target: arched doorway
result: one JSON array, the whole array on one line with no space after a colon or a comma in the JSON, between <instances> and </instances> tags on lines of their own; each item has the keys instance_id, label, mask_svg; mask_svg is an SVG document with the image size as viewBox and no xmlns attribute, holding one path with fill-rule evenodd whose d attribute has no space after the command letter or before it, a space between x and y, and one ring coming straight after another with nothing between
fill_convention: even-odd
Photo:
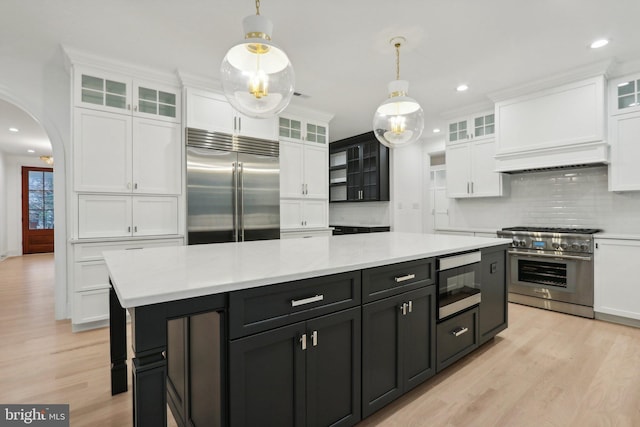
<instances>
[{"instance_id":1,"label":"arched doorway","mask_svg":"<svg viewBox=\"0 0 640 427\"><path fill-rule=\"evenodd\" d=\"M7 213L0 222L0 254L12 256L21 254L22 240L21 222L22 212L20 197L14 196L9 200L7 196L15 193L16 189L14 181L22 181L13 173L11 179L7 178L7 169L15 169L21 162L29 163L33 166L48 166L38 157L43 156L52 156L55 160L55 165L53 169L53 190L55 194L53 209L55 219L54 242L55 264L55 320L68 319L66 259L67 246L66 239L66 164L64 145L57 128L51 123L41 119L44 114L37 115L33 112L38 110L22 100L0 85L0 105L6 108L22 118L18 125L7 125L4 121L0 122L0 130L6 130L10 127L16 127L20 133L19 125L26 129L38 129L41 138L37 138L39 142L31 141L35 143L35 147L25 148L14 148L12 152L5 148L1 156L0 162L2 166L0 186L5 186L4 190L12 186L11 192L5 191L1 192L0 208ZM26 152L33 149L34 153ZM16 245L16 241L21 242Z\"/></svg>"}]
</instances>

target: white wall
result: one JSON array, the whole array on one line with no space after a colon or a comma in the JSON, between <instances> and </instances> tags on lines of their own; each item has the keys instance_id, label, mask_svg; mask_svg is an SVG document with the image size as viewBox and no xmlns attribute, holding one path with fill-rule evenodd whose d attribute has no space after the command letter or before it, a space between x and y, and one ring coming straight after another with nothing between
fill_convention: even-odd
<instances>
[{"instance_id":1,"label":"white wall","mask_svg":"<svg viewBox=\"0 0 640 427\"><path fill-rule=\"evenodd\" d=\"M18 256L22 255L22 194L22 166L45 167L48 166L38 159L26 156L19 156L5 155L6 185L5 199L6 203L6 244L7 256ZM54 191L54 198L56 197Z\"/></svg>"},{"instance_id":2,"label":"white wall","mask_svg":"<svg viewBox=\"0 0 640 427\"><path fill-rule=\"evenodd\" d=\"M7 229L7 214L6 205L7 207L6 198L6 177L5 156L4 152L0 151L0 260L5 258L7 255L7 241L6 237Z\"/></svg>"}]
</instances>

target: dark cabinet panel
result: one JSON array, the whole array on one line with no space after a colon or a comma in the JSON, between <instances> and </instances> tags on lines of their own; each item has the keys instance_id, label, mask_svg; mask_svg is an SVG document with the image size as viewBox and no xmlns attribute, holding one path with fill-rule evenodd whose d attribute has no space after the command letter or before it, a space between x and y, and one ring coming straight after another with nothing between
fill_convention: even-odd
<instances>
[{"instance_id":1,"label":"dark cabinet panel","mask_svg":"<svg viewBox=\"0 0 640 427\"><path fill-rule=\"evenodd\" d=\"M429 286L363 305L362 366L362 405L363 417L370 415L390 402L435 374L435 286Z\"/></svg>"},{"instance_id":2,"label":"dark cabinet panel","mask_svg":"<svg viewBox=\"0 0 640 427\"><path fill-rule=\"evenodd\" d=\"M341 161L331 161L329 173L330 179L330 202L359 201L389 201L389 149L377 141L372 131L366 133L331 143L329 148L331 156Z\"/></svg>"},{"instance_id":3,"label":"dark cabinet panel","mask_svg":"<svg viewBox=\"0 0 640 427\"><path fill-rule=\"evenodd\" d=\"M482 250L481 275L481 296L482 300L479 306L479 324L480 344L484 343L492 338L501 331L507 328L508 322L507 290L506 277L506 252L503 248L499 247L496 249Z\"/></svg>"},{"instance_id":4,"label":"dark cabinet panel","mask_svg":"<svg viewBox=\"0 0 640 427\"><path fill-rule=\"evenodd\" d=\"M294 425L325 426L354 425L360 418L360 307L350 309L231 341L230 346L230 424L234 426L290 426Z\"/></svg>"},{"instance_id":5,"label":"dark cabinet panel","mask_svg":"<svg viewBox=\"0 0 640 427\"><path fill-rule=\"evenodd\" d=\"M479 343L478 330L478 308L476 307L456 315L442 322L437 325L437 368L438 372L445 368L466 355L478 347Z\"/></svg>"},{"instance_id":6,"label":"dark cabinet panel","mask_svg":"<svg viewBox=\"0 0 640 427\"><path fill-rule=\"evenodd\" d=\"M363 296L363 302L369 302L387 297L436 283L435 282L435 261L433 258L417 260L381 266L362 270Z\"/></svg>"}]
</instances>

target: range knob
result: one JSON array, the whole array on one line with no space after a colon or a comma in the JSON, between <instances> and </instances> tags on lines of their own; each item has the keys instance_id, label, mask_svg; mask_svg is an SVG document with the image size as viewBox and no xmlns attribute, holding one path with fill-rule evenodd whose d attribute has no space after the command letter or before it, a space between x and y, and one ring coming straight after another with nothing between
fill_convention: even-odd
<instances>
[{"instance_id":1,"label":"range knob","mask_svg":"<svg viewBox=\"0 0 640 427\"><path fill-rule=\"evenodd\" d=\"M562 250L566 250L568 246L566 242L565 244L564 242L560 244L560 246Z\"/></svg>"},{"instance_id":2,"label":"range knob","mask_svg":"<svg viewBox=\"0 0 640 427\"><path fill-rule=\"evenodd\" d=\"M513 239L512 244L513 247L518 247L519 245L519 240L515 239Z\"/></svg>"},{"instance_id":3,"label":"range knob","mask_svg":"<svg viewBox=\"0 0 640 427\"><path fill-rule=\"evenodd\" d=\"M552 247L557 250L560 246L559 243L555 242L553 244L552 242Z\"/></svg>"},{"instance_id":4,"label":"range knob","mask_svg":"<svg viewBox=\"0 0 640 427\"><path fill-rule=\"evenodd\" d=\"M572 243L571 248L574 251L578 251L580 247L581 246L577 243Z\"/></svg>"},{"instance_id":5,"label":"range knob","mask_svg":"<svg viewBox=\"0 0 640 427\"><path fill-rule=\"evenodd\" d=\"M520 240L519 242L519 246L521 247L525 247L526 245L526 241L524 240Z\"/></svg>"},{"instance_id":6,"label":"range knob","mask_svg":"<svg viewBox=\"0 0 640 427\"><path fill-rule=\"evenodd\" d=\"M585 243L584 243L580 245L580 249L585 252L589 251L589 245Z\"/></svg>"}]
</instances>

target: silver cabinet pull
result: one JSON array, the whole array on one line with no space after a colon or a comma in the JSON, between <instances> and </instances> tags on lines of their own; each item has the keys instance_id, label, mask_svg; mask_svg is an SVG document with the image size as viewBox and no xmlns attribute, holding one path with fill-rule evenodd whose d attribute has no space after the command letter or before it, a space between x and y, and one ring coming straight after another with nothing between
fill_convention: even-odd
<instances>
[{"instance_id":1,"label":"silver cabinet pull","mask_svg":"<svg viewBox=\"0 0 640 427\"><path fill-rule=\"evenodd\" d=\"M306 334L302 334L302 336L300 338L301 348L302 350L306 350L307 346L306 341Z\"/></svg>"},{"instance_id":2,"label":"silver cabinet pull","mask_svg":"<svg viewBox=\"0 0 640 427\"><path fill-rule=\"evenodd\" d=\"M241 117L239 117L238 120L238 131L241 132Z\"/></svg>"},{"instance_id":3,"label":"silver cabinet pull","mask_svg":"<svg viewBox=\"0 0 640 427\"><path fill-rule=\"evenodd\" d=\"M475 193L474 192L474 184L475 183L471 182L471 194Z\"/></svg>"},{"instance_id":4,"label":"silver cabinet pull","mask_svg":"<svg viewBox=\"0 0 640 427\"><path fill-rule=\"evenodd\" d=\"M131 110L131 104L127 104L127 110Z\"/></svg>"},{"instance_id":5,"label":"silver cabinet pull","mask_svg":"<svg viewBox=\"0 0 640 427\"><path fill-rule=\"evenodd\" d=\"M237 130L237 117L234 117L234 123L233 127L234 131Z\"/></svg>"},{"instance_id":6,"label":"silver cabinet pull","mask_svg":"<svg viewBox=\"0 0 640 427\"><path fill-rule=\"evenodd\" d=\"M409 301L408 304L408 312L411 313L412 311L412 301Z\"/></svg>"},{"instance_id":7,"label":"silver cabinet pull","mask_svg":"<svg viewBox=\"0 0 640 427\"><path fill-rule=\"evenodd\" d=\"M324 296L321 294L311 297L298 300L291 300L291 306L294 307L312 303L324 300Z\"/></svg>"},{"instance_id":8,"label":"silver cabinet pull","mask_svg":"<svg viewBox=\"0 0 640 427\"><path fill-rule=\"evenodd\" d=\"M415 278L415 274L406 274L408 275L400 276L396 276L394 279L396 283L398 283Z\"/></svg>"},{"instance_id":9,"label":"silver cabinet pull","mask_svg":"<svg viewBox=\"0 0 640 427\"><path fill-rule=\"evenodd\" d=\"M134 183L134 189L138 189L138 183Z\"/></svg>"},{"instance_id":10,"label":"silver cabinet pull","mask_svg":"<svg viewBox=\"0 0 640 427\"><path fill-rule=\"evenodd\" d=\"M128 227L127 228L127 232L129 232L130 234L131 230L131 226L130 226Z\"/></svg>"},{"instance_id":11,"label":"silver cabinet pull","mask_svg":"<svg viewBox=\"0 0 640 427\"><path fill-rule=\"evenodd\" d=\"M451 331L451 334L457 337L462 335L467 332L468 332L468 328L464 327L459 327Z\"/></svg>"},{"instance_id":12,"label":"silver cabinet pull","mask_svg":"<svg viewBox=\"0 0 640 427\"><path fill-rule=\"evenodd\" d=\"M134 107L134 111L137 112L138 111L138 107L136 104Z\"/></svg>"},{"instance_id":13,"label":"silver cabinet pull","mask_svg":"<svg viewBox=\"0 0 640 427\"><path fill-rule=\"evenodd\" d=\"M318 332L317 331L313 331L311 335L312 345L313 346L317 346L318 334Z\"/></svg>"},{"instance_id":14,"label":"silver cabinet pull","mask_svg":"<svg viewBox=\"0 0 640 427\"><path fill-rule=\"evenodd\" d=\"M302 188L301 191L304 196L305 192L305 184L304 183L302 184L301 185Z\"/></svg>"},{"instance_id":15,"label":"silver cabinet pull","mask_svg":"<svg viewBox=\"0 0 640 427\"><path fill-rule=\"evenodd\" d=\"M470 194L470 184L471 183L467 182L467 194Z\"/></svg>"},{"instance_id":16,"label":"silver cabinet pull","mask_svg":"<svg viewBox=\"0 0 640 427\"><path fill-rule=\"evenodd\" d=\"M400 307L401 312L402 310L402 315L406 315L407 313L407 303L403 303Z\"/></svg>"}]
</instances>

